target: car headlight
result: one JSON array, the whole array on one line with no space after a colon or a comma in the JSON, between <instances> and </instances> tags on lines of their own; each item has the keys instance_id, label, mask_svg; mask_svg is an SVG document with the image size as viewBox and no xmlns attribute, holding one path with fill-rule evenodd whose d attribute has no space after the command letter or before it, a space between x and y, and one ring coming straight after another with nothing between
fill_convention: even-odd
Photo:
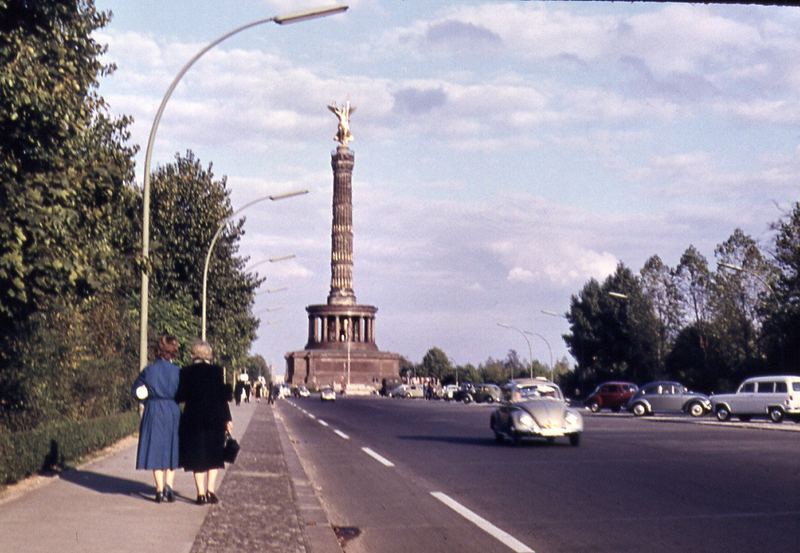
<instances>
[{"instance_id":1,"label":"car headlight","mask_svg":"<svg viewBox=\"0 0 800 553\"><path fill-rule=\"evenodd\" d=\"M533 430L537 430L538 426L532 416L525 412L523 412L515 417L516 426L520 429Z\"/></svg>"}]
</instances>

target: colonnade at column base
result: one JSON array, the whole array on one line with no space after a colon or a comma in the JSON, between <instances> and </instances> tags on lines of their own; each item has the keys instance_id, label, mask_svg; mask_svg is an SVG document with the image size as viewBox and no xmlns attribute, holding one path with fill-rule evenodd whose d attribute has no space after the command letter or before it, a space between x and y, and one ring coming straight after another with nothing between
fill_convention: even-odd
<instances>
[{"instance_id":1,"label":"colonnade at column base","mask_svg":"<svg viewBox=\"0 0 800 553\"><path fill-rule=\"evenodd\" d=\"M350 393L357 392L366 393L379 390L383 378L398 378L400 365L400 356L394 353L375 351L354 351L332 350L317 350L294 351L286 354L286 382L291 385L304 385L311 389L318 389L325 386L333 386L337 392L347 388L349 370Z\"/></svg>"}]
</instances>

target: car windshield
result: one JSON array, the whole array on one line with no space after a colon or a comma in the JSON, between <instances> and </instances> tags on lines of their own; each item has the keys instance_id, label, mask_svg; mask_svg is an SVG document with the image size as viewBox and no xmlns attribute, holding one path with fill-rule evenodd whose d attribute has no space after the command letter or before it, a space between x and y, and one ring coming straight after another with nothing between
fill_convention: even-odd
<instances>
[{"instance_id":1,"label":"car windshield","mask_svg":"<svg viewBox=\"0 0 800 553\"><path fill-rule=\"evenodd\" d=\"M517 389L519 392L522 399L528 399L538 397L547 397L561 399L560 391L556 387L546 384L535 384L531 385L518 386Z\"/></svg>"}]
</instances>

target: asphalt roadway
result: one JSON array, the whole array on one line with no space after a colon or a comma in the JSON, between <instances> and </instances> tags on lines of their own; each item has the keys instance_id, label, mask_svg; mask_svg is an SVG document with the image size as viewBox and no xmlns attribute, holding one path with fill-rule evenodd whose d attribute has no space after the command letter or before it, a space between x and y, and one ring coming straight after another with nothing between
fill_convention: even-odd
<instances>
[{"instance_id":1,"label":"asphalt roadway","mask_svg":"<svg viewBox=\"0 0 800 553\"><path fill-rule=\"evenodd\" d=\"M341 529L347 552L477 552L534 551L540 553L614 552L664 553L703 550L749 553L799 551L800 530L800 423L718 423L710 417L636 418L630 415L593 415L585 411L585 430L581 445L573 448L563 439L551 444L540 440L519 446L496 444L488 425L491 407L434 401L369 398L349 398L324 403L314 398L286 400L278 411L308 476L314 484L332 525Z\"/></svg>"},{"instance_id":2,"label":"asphalt roadway","mask_svg":"<svg viewBox=\"0 0 800 553\"><path fill-rule=\"evenodd\" d=\"M274 408L263 402L233 407L235 431L243 447L236 464L229 466L218 490L221 505L195 506L191 475L178 472L176 504L154 504L151 474L134 470L136 439L131 437L72 469L55 475L34 477L0 492L0 553L142 553L168 551L175 553L278 552L282 553L439 552L665 552L719 550L735 553L797 551L800 538L800 424L731 424L683 417L637 419L627 415L586 415L586 430L581 446L535 442L517 446L495 444L487 425L491 406L374 398L343 398L330 405L316 398L279 400Z\"/></svg>"}]
</instances>

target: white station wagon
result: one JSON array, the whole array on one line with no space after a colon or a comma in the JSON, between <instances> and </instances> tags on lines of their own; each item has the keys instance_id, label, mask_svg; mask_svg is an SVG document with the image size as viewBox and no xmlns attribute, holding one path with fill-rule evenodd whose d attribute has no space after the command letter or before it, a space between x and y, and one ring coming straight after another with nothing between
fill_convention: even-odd
<instances>
[{"instance_id":1,"label":"white station wagon","mask_svg":"<svg viewBox=\"0 0 800 553\"><path fill-rule=\"evenodd\" d=\"M767 417L775 423L781 423L786 416L800 423L800 376L783 375L777 376L752 377L743 381L736 393L711 395L712 409L719 421L725 421L734 416L743 421L748 421L752 417Z\"/></svg>"}]
</instances>

